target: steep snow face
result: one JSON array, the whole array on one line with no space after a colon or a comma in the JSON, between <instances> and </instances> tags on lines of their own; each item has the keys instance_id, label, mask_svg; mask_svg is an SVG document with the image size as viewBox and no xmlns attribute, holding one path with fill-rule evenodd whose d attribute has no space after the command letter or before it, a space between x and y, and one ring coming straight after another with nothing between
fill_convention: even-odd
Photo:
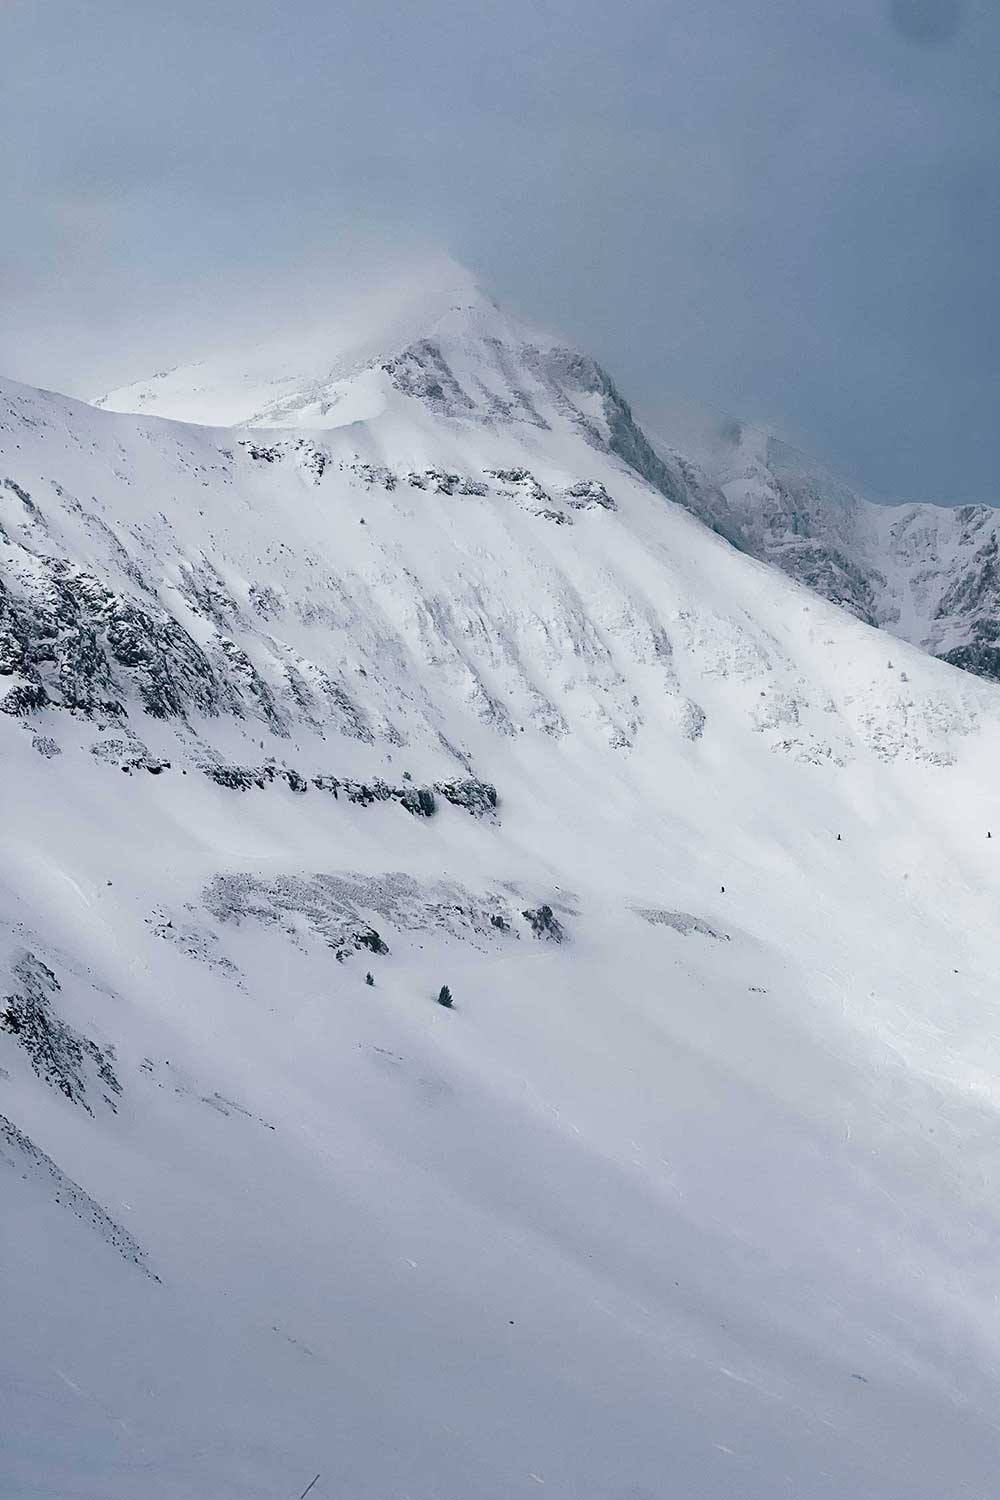
<instances>
[{"instance_id":1,"label":"steep snow face","mask_svg":"<svg viewBox=\"0 0 1000 1500\"><path fill-rule=\"evenodd\" d=\"M871 504L815 463L766 432L740 423L723 421L694 440L693 447L703 473L702 491L690 490L688 507L753 555L771 563L853 614L975 674L1000 681L1000 573L997 562L1000 521L997 510L987 506L948 507L924 504L895 507ZM663 457L679 461L669 448L656 444Z\"/></svg>"},{"instance_id":2,"label":"steep snow face","mask_svg":"<svg viewBox=\"0 0 1000 1500\"><path fill-rule=\"evenodd\" d=\"M367 415L321 428L219 428L120 415L0 383L0 738L4 858L0 872L0 1192L6 1298L0 1356L3 1496L241 1498L303 1492L368 1500L655 1497L988 1496L995 1476L998 1036L995 1022L999 692L882 634L730 546L667 497L686 469L650 450L613 385L592 361L524 332L494 340L496 312L475 307L361 363L350 389L379 392Z\"/></svg>"}]
</instances>

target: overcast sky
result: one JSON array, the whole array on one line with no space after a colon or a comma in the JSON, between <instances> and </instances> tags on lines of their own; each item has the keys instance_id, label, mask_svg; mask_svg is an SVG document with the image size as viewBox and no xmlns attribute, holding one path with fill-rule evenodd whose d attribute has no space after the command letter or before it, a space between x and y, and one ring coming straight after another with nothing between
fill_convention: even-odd
<instances>
[{"instance_id":1,"label":"overcast sky","mask_svg":"<svg viewBox=\"0 0 1000 1500\"><path fill-rule=\"evenodd\" d=\"M1000 503L1000 425L996 418L1000 347L996 272L1000 216L1000 7L992 0L283 0L0 0L0 373L88 395L203 350L241 320L297 313L405 260L443 249L471 267L498 299L601 357L644 413L665 409L681 394L769 424L880 496Z\"/></svg>"}]
</instances>

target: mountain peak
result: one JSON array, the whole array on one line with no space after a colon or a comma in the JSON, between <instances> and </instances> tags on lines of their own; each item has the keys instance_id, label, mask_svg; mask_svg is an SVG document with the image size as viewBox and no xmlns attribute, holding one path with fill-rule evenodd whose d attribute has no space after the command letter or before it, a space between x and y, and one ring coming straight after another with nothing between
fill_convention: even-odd
<instances>
[{"instance_id":1,"label":"mountain peak","mask_svg":"<svg viewBox=\"0 0 1000 1500\"><path fill-rule=\"evenodd\" d=\"M377 415L384 407L373 387L380 383L363 377L418 344L432 340L469 351L480 344L513 345L545 337L501 309L469 271L446 258L343 299L332 311L310 310L307 324L299 317L283 319L281 326L195 360L166 369L102 395L93 404L112 411L140 413L217 426L286 426L331 427ZM348 393L347 385L360 379L365 389Z\"/></svg>"}]
</instances>

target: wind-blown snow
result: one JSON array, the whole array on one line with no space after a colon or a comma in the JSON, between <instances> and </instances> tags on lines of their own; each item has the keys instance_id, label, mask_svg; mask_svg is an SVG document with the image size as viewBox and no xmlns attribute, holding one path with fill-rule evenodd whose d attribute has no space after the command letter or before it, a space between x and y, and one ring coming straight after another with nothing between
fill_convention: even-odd
<instances>
[{"instance_id":1,"label":"wind-blown snow","mask_svg":"<svg viewBox=\"0 0 1000 1500\"><path fill-rule=\"evenodd\" d=\"M717 537L664 494L681 472L654 468L603 371L476 304L337 376L342 422L307 424L330 390L310 387L302 423L267 430L194 426L103 411L0 383L0 731L5 859L0 874L0 1152L5 1300L0 1366L3 1495L236 1500L303 1492L371 1500L714 1497L989 1496L995 1476L998 1320L993 1249L1000 1034L995 1017L1000 692L863 623ZM244 412L278 416L272 385L262 381Z\"/></svg>"},{"instance_id":2,"label":"wind-blown snow","mask_svg":"<svg viewBox=\"0 0 1000 1500\"><path fill-rule=\"evenodd\" d=\"M386 356L458 325L464 334L509 333L514 320L500 312L467 271L446 259L425 266L418 275L387 284L376 293L361 294L332 320L284 330L262 341L243 342L193 364L157 372L152 377L100 396L94 404L107 410L144 413L212 425L335 427L381 414L378 362Z\"/></svg>"}]
</instances>

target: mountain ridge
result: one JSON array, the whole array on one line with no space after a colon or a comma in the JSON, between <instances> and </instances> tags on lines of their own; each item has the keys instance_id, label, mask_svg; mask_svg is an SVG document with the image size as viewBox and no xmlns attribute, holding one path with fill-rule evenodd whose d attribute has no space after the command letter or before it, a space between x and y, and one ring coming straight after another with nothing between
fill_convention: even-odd
<instances>
[{"instance_id":1,"label":"mountain ridge","mask_svg":"<svg viewBox=\"0 0 1000 1500\"><path fill-rule=\"evenodd\" d=\"M777 567L856 616L959 667L994 681L1000 676L1000 577L995 564L1000 537L1000 512L988 505L943 506L923 502L890 504L870 502L823 467L768 431L734 421L723 424L700 455L714 498L707 507L694 496L691 508L710 524L718 525L743 550ZM659 451L676 452L669 444L653 443Z\"/></svg>"},{"instance_id":2,"label":"mountain ridge","mask_svg":"<svg viewBox=\"0 0 1000 1500\"><path fill-rule=\"evenodd\" d=\"M295 369L261 378L260 369L287 361L302 367L302 351L276 355L265 345L244 357L256 374L236 374L237 365L201 384L203 365L172 370L157 383L142 382L101 397L97 405L198 420L225 417L223 425L295 427L320 430L383 418L400 392L434 400L439 414L454 420L542 423L552 418L552 401L575 405L577 421L597 421L593 435L669 499L683 505L732 544L779 569L860 618L979 676L1000 680L1000 516L987 506L881 505L866 500L824 468L767 431L727 418L693 456L680 444L649 439L611 376L596 361L506 314L458 267L377 337L338 355L325 354L308 378ZM463 382L460 371L470 358L476 374ZM539 386L547 400L535 409ZM230 382L212 390L215 377Z\"/></svg>"}]
</instances>

